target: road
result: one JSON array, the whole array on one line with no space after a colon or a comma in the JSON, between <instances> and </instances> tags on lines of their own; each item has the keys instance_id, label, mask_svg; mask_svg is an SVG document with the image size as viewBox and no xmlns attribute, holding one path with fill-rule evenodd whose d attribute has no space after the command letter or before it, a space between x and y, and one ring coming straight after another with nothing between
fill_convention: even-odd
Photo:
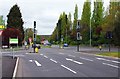
<instances>
[{"instance_id":1,"label":"road","mask_svg":"<svg viewBox=\"0 0 120 79\"><path fill-rule=\"evenodd\" d=\"M119 68L120 63L119 59L109 58L96 56L92 54L88 54L81 52L76 52L78 51L71 49L73 48L68 48L60 49L58 47L54 47L50 48L44 48L40 49L39 53L30 53L28 52L33 50L26 50L28 51L22 50L14 54L20 58L19 60L19 63L17 72L16 77L89 77L112 77L110 78L108 79L115 79L113 77L118 77L119 73L120 66ZM8 54L11 55L11 53Z\"/></svg>"}]
</instances>

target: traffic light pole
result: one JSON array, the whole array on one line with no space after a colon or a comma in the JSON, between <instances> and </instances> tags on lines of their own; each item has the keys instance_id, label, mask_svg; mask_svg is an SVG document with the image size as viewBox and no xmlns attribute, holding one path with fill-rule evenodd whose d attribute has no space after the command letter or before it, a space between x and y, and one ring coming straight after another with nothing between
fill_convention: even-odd
<instances>
[{"instance_id":1,"label":"traffic light pole","mask_svg":"<svg viewBox=\"0 0 120 79\"><path fill-rule=\"evenodd\" d=\"M77 35L77 52L79 52L79 47L80 35L81 37L80 32L80 25L78 20L77 24L77 28L76 29L77 33L76 37Z\"/></svg>"},{"instance_id":2,"label":"traffic light pole","mask_svg":"<svg viewBox=\"0 0 120 79\"><path fill-rule=\"evenodd\" d=\"M79 41L77 41L78 45L77 46L77 52L79 52Z\"/></svg>"},{"instance_id":3,"label":"traffic light pole","mask_svg":"<svg viewBox=\"0 0 120 79\"><path fill-rule=\"evenodd\" d=\"M34 40L33 44L34 52L35 53L36 41L36 32L35 34L36 28L36 21L34 21Z\"/></svg>"}]
</instances>

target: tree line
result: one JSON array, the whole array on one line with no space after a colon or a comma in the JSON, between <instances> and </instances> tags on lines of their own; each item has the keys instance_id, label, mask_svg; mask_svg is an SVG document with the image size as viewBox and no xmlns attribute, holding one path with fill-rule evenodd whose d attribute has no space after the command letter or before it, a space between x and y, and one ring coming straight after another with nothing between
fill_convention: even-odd
<instances>
[{"instance_id":1,"label":"tree line","mask_svg":"<svg viewBox=\"0 0 120 79\"><path fill-rule=\"evenodd\" d=\"M102 44L106 44L110 43L110 44L119 46L120 44L120 40L119 42L120 37L120 33L119 29L120 21L119 22L120 16L120 2L114 2L111 0L110 0L109 5L106 10L104 6L103 7L104 2L101 0L95 0L94 3L94 8L92 12L91 9L91 4L90 0L86 0L84 3L81 18L82 19L78 20L78 11L79 9L76 3L74 14L74 19L72 22L71 18L72 16L70 12L68 15L64 12L59 16L58 23L56 23L55 28L49 40L55 43L59 43L59 41L62 35L63 41L65 43L67 43L72 45L77 43L76 40L76 31L77 21L81 22L80 23L80 28L81 26L80 32L82 36L81 44L89 45L90 43L90 36L91 38L91 42L93 46L101 45ZM91 32L91 37L90 35ZM61 35L60 33L61 31Z\"/></svg>"}]
</instances>

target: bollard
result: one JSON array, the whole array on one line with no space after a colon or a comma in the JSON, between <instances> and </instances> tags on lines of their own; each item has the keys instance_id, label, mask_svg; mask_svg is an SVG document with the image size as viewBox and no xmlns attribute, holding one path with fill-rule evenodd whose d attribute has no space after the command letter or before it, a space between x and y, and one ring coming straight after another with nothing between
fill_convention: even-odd
<instances>
[{"instance_id":1,"label":"bollard","mask_svg":"<svg viewBox=\"0 0 120 79\"><path fill-rule=\"evenodd\" d=\"M35 53L38 53L38 47L35 48Z\"/></svg>"}]
</instances>

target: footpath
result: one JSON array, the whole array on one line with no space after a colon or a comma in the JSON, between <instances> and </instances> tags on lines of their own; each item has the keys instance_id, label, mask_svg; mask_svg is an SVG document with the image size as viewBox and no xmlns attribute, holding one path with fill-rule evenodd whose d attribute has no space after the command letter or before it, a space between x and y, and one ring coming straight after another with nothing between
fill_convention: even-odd
<instances>
[{"instance_id":1,"label":"footpath","mask_svg":"<svg viewBox=\"0 0 120 79\"><path fill-rule=\"evenodd\" d=\"M13 74L16 62L17 58L12 59L14 58L11 56L2 56L2 79L12 79Z\"/></svg>"},{"instance_id":2,"label":"footpath","mask_svg":"<svg viewBox=\"0 0 120 79\"><path fill-rule=\"evenodd\" d=\"M17 59L17 57L12 58L14 57L13 56L4 54L4 52L9 52L7 51L12 52L12 50L10 49L0 49L0 53L3 53L1 54L2 64L1 62L2 66L1 64L2 68L3 69L0 69L2 72L1 71L2 75L1 74L2 78L3 79L12 79L15 68Z\"/></svg>"}]
</instances>

